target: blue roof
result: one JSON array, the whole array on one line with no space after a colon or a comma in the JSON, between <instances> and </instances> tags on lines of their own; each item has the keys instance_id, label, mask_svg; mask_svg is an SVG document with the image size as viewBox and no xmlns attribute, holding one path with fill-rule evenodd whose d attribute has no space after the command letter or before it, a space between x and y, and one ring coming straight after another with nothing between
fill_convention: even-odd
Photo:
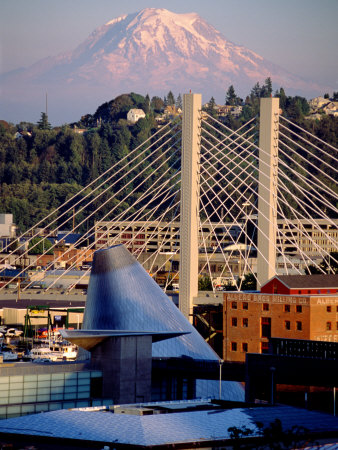
<instances>
[{"instance_id":1,"label":"blue roof","mask_svg":"<svg viewBox=\"0 0 338 450\"><path fill-rule=\"evenodd\" d=\"M65 244L75 244L82 236L82 234L74 233L67 234L70 232L68 231L59 231L57 235L57 241L65 240Z\"/></svg>"},{"instance_id":2,"label":"blue roof","mask_svg":"<svg viewBox=\"0 0 338 450\"><path fill-rule=\"evenodd\" d=\"M125 414L115 414L107 411L83 410L62 410L2 420L0 422L0 432L13 433L17 435L30 435L99 442L107 442L123 444L149 446L196 442L201 442L223 440L231 438L228 429L232 427L246 427L253 430L253 436L258 435L258 430L255 424L260 421L265 428L278 417L284 430L288 430L295 426L304 427L312 432L323 433L338 431L338 418L331 415L288 406L258 407L242 408L228 409L219 409L138 416Z\"/></svg>"},{"instance_id":3,"label":"blue roof","mask_svg":"<svg viewBox=\"0 0 338 450\"><path fill-rule=\"evenodd\" d=\"M82 328L86 330L114 330L174 332L189 332L189 334L159 342L153 343L153 357L188 357L200 360L219 360L218 356L183 315L175 305L145 270L123 245L119 245L106 249L99 250L94 253L92 269L87 292L86 306Z\"/></svg>"},{"instance_id":4,"label":"blue roof","mask_svg":"<svg viewBox=\"0 0 338 450\"><path fill-rule=\"evenodd\" d=\"M25 272L21 273L21 269L3 269L5 270L0 270L0 278L17 278L24 279L28 277L27 272Z\"/></svg>"}]
</instances>

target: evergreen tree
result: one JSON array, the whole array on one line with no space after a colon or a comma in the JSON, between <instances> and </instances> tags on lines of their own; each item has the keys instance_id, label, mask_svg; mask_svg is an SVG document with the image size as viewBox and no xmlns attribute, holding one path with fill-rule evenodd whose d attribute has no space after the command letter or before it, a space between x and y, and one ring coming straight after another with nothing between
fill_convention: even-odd
<instances>
[{"instance_id":1,"label":"evergreen tree","mask_svg":"<svg viewBox=\"0 0 338 450\"><path fill-rule=\"evenodd\" d=\"M279 97L280 99L280 107L283 111L284 109L286 104L287 98L284 90L282 86L279 91L280 92L276 91L276 97Z\"/></svg>"},{"instance_id":2,"label":"evergreen tree","mask_svg":"<svg viewBox=\"0 0 338 450\"><path fill-rule=\"evenodd\" d=\"M270 77L269 77L267 78L266 78L265 82L261 89L261 92L260 96L263 97L271 97L272 93L272 82Z\"/></svg>"},{"instance_id":3,"label":"evergreen tree","mask_svg":"<svg viewBox=\"0 0 338 450\"><path fill-rule=\"evenodd\" d=\"M233 106L237 104L236 102L237 100L237 96L233 85L230 85L227 91L225 99L225 105L228 105Z\"/></svg>"},{"instance_id":4,"label":"evergreen tree","mask_svg":"<svg viewBox=\"0 0 338 450\"><path fill-rule=\"evenodd\" d=\"M48 116L46 113L42 112L41 111L41 116L40 121L38 121L37 125L39 129L44 130L49 130L52 128L50 123L48 121Z\"/></svg>"},{"instance_id":5,"label":"evergreen tree","mask_svg":"<svg viewBox=\"0 0 338 450\"><path fill-rule=\"evenodd\" d=\"M257 82L254 86L251 91L251 98L260 98L261 92L261 88L259 82Z\"/></svg>"},{"instance_id":6,"label":"evergreen tree","mask_svg":"<svg viewBox=\"0 0 338 450\"><path fill-rule=\"evenodd\" d=\"M150 112L150 98L148 94L146 94L145 100L143 106L142 110L143 109L146 115L147 114Z\"/></svg>"},{"instance_id":7,"label":"evergreen tree","mask_svg":"<svg viewBox=\"0 0 338 450\"><path fill-rule=\"evenodd\" d=\"M164 102L160 97L154 96L151 100L151 106L155 112L161 112L164 106Z\"/></svg>"},{"instance_id":8,"label":"evergreen tree","mask_svg":"<svg viewBox=\"0 0 338 450\"><path fill-rule=\"evenodd\" d=\"M183 104L182 103L182 98L180 92L178 96L176 99L176 106L177 110L178 108L182 109Z\"/></svg>"},{"instance_id":9,"label":"evergreen tree","mask_svg":"<svg viewBox=\"0 0 338 450\"><path fill-rule=\"evenodd\" d=\"M216 104L214 97L211 97L211 98L208 103L208 105L206 109L206 112L211 116L216 116L215 106Z\"/></svg>"},{"instance_id":10,"label":"evergreen tree","mask_svg":"<svg viewBox=\"0 0 338 450\"><path fill-rule=\"evenodd\" d=\"M175 105L175 98L172 92L173 91L169 91L168 95L167 96L167 105Z\"/></svg>"}]
</instances>

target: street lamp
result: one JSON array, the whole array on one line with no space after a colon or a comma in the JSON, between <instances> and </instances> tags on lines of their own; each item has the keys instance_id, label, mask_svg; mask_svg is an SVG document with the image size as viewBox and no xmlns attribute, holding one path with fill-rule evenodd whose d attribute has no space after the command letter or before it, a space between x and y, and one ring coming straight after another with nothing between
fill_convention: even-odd
<instances>
[{"instance_id":1,"label":"street lamp","mask_svg":"<svg viewBox=\"0 0 338 450\"><path fill-rule=\"evenodd\" d=\"M222 366L224 362L224 360L220 359L219 362L219 398L221 401L222 391Z\"/></svg>"}]
</instances>

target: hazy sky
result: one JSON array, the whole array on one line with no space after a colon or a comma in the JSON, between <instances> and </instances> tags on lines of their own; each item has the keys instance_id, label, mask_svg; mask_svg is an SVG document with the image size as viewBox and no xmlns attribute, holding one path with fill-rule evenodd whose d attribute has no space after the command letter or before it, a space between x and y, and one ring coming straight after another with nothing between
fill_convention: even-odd
<instances>
[{"instance_id":1,"label":"hazy sky","mask_svg":"<svg viewBox=\"0 0 338 450\"><path fill-rule=\"evenodd\" d=\"M148 7L165 8L177 13L196 12L217 29L229 40L246 47L295 74L338 90L338 0L169 0L131 0L127 1L109 0L0 0L0 73L21 67L26 67L46 56L54 56L59 53L73 49L98 27L120 15L136 12Z\"/></svg>"}]
</instances>

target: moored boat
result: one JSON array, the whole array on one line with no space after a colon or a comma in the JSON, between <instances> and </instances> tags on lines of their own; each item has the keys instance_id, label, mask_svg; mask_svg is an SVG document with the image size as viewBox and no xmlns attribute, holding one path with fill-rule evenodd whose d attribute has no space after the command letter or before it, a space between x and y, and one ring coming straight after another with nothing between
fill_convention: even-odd
<instances>
[{"instance_id":1,"label":"moored boat","mask_svg":"<svg viewBox=\"0 0 338 450\"><path fill-rule=\"evenodd\" d=\"M33 347L29 354L29 358L33 360L39 360L46 359L52 361L57 361L58 359L58 354L54 352L51 351L50 348L46 347L35 347L34 349Z\"/></svg>"}]
</instances>

